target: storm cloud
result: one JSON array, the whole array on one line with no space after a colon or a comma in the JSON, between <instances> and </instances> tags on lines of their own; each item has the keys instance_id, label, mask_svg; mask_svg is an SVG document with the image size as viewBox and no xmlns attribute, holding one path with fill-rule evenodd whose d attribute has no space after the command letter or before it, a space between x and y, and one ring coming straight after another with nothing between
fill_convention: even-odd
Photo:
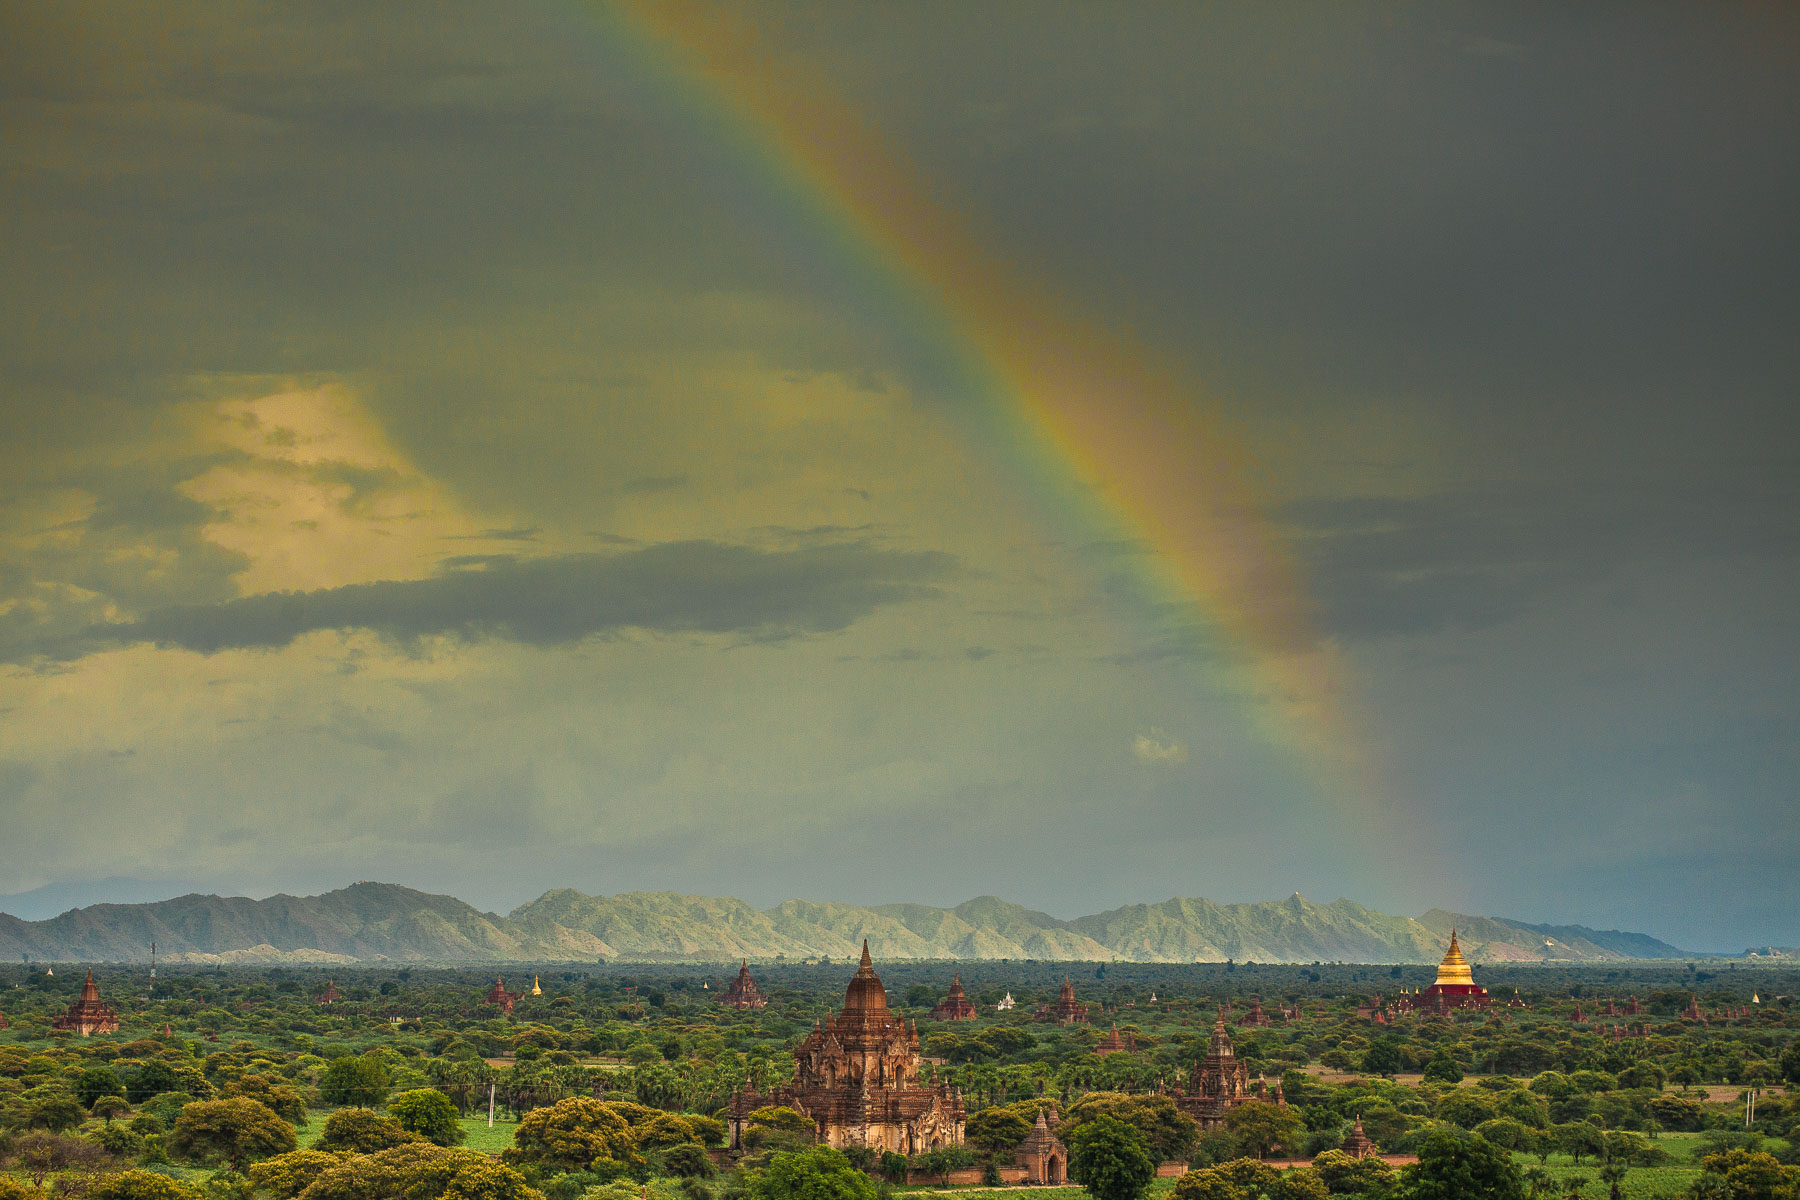
<instances>
[{"instance_id":1,"label":"storm cloud","mask_svg":"<svg viewBox=\"0 0 1800 1200\"><path fill-rule=\"evenodd\" d=\"M843 630L884 605L930 598L958 567L948 553L893 551L862 542L768 550L701 540L658 545L617 554L579 554L520 560L490 555L471 565L466 559L428 579L372 582L307 592L256 595L210 605L166 608L129 623L93 626L86 634L94 646L146 642L209 654L230 649L274 649L317 630L367 629L404 644L442 635L468 640L498 639L546 647L632 628L663 633L737 634L762 641Z\"/></svg>"}]
</instances>

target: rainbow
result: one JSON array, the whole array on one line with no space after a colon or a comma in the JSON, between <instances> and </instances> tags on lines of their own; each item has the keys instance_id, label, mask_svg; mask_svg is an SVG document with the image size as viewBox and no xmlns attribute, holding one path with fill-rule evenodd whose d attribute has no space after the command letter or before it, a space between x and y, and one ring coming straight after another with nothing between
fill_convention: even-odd
<instances>
[{"instance_id":1,"label":"rainbow","mask_svg":"<svg viewBox=\"0 0 1800 1200\"><path fill-rule=\"evenodd\" d=\"M667 78L681 104L724 143L744 149L751 164L808 225L807 234L901 309L910 329L927 331L955 367L964 403L953 416L988 455L1022 478L1061 527L1148 544L1139 584L1154 603L1178 603L1227 648L1249 709L1274 742L1294 749L1316 777L1340 791L1368 765L1341 696L1339 656L1314 628L1313 609L1294 562L1246 480L1247 451L1176 369L1127 335L1082 318L983 248L955 212L935 200L918 172L802 62L776 58L751 27L724 7L687 0L620 0L599 10L610 31Z\"/></svg>"}]
</instances>

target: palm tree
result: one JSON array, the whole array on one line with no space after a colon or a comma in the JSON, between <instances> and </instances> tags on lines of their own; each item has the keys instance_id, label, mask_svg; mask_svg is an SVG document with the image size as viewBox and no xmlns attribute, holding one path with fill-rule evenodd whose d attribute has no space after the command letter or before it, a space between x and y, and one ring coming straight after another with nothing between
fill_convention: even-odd
<instances>
[{"instance_id":1,"label":"palm tree","mask_svg":"<svg viewBox=\"0 0 1800 1200\"><path fill-rule=\"evenodd\" d=\"M1523 1178L1529 1190L1530 1196L1535 1200L1549 1195L1554 1191L1555 1181L1550 1172L1541 1166L1528 1166L1523 1173Z\"/></svg>"}]
</instances>

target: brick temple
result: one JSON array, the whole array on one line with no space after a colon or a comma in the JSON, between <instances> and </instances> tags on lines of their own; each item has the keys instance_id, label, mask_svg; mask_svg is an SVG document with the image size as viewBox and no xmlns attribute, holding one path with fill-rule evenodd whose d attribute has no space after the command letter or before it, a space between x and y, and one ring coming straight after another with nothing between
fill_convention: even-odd
<instances>
[{"instance_id":1,"label":"brick temple","mask_svg":"<svg viewBox=\"0 0 1800 1200\"><path fill-rule=\"evenodd\" d=\"M752 1010L764 1008L767 1002L748 970L747 960L741 960L740 971L720 999L720 1003L738 1010Z\"/></svg>"},{"instance_id":2,"label":"brick temple","mask_svg":"<svg viewBox=\"0 0 1800 1200\"><path fill-rule=\"evenodd\" d=\"M1221 1125L1228 1109L1258 1097L1252 1091L1246 1066L1235 1057L1235 1050L1226 1028L1224 1010L1221 1009L1209 1041L1207 1054L1190 1070L1187 1093L1175 1096L1177 1106L1205 1129Z\"/></svg>"},{"instance_id":3,"label":"brick temple","mask_svg":"<svg viewBox=\"0 0 1800 1200\"><path fill-rule=\"evenodd\" d=\"M796 1072L793 1084L775 1087L767 1096L742 1088L727 1106L732 1148L739 1149L750 1112L770 1105L790 1107L812 1121L818 1142L837 1148L864 1146L877 1150L911 1155L963 1143L965 1111L961 1096L947 1085L927 1086L918 1081L920 1058L917 1029L891 1013L883 985L875 973L865 941L859 966L848 986L842 1012L814 1029L795 1050Z\"/></svg>"},{"instance_id":4,"label":"brick temple","mask_svg":"<svg viewBox=\"0 0 1800 1200\"><path fill-rule=\"evenodd\" d=\"M931 1020L950 1021L975 1020L977 1013L975 1007L967 998L957 973L944 1000L934 1007L929 1015Z\"/></svg>"},{"instance_id":5,"label":"brick temple","mask_svg":"<svg viewBox=\"0 0 1800 1200\"><path fill-rule=\"evenodd\" d=\"M1074 991L1070 978L1066 975L1059 992L1059 997L1055 1004L1038 1009L1036 1015L1037 1020L1057 1023L1062 1025L1085 1024L1089 1019L1087 1007L1076 1000Z\"/></svg>"},{"instance_id":6,"label":"brick temple","mask_svg":"<svg viewBox=\"0 0 1800 1200\"><path fill-rule=\"evenodd\" d=\"M120 1027L115 1011L100 1000L91 969L89 969L80 997L60 1016L53 1021L51 1026L53 1030L71 1031L84 1038L94 1034L115 1032Z\"/></svg>"},{"instance_id":7,"label":"brick temple","mask_svg":"<svg viewBox=\"0 0 1800 1200\"><path fill-rule=\"evenodd\" d=\"M502 977L497 976L495 983L484 998L483 1003L497 1007L504 1013L510 1015L514 1009L517 996L506 989Z\"/></svg>"}]
</instances>

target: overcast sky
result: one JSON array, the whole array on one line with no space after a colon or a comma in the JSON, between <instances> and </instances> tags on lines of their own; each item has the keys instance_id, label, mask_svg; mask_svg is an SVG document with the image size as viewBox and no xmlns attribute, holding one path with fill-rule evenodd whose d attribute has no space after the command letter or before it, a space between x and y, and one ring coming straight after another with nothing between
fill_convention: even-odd
<instances>
[{"instance_id":1,"label":"overcast sky","mask_svg":"<svg viewBox=\"0 0 1800 1200\"><path fill-rule=\"evenodd\" d=\"M1165 897L1351 899L1409 915L1431 908L1642 930L1700 950L1800 942L1800 10L1780 5L752 5L715 16L869 133L1018 287L1169 365L1183 413L1236 446L1255 517L1295 576L1279 597L1311 615L1303 654L1329 657L1357 768L1317 758L1249 680L1263 667L1208 607L1145 594L1166 546L1074 517L1050 495L1104 495L1117 478L1028 479L980 431L986 396L938 368L957 340L898 309L868 247L849 246L727 93L685 77L678 49L593 6L56 4L0 2L0 873L0 893L126 877L156 890L315 891L373 877L507 909L552 887L945 904L992 892L1065 917Z\"/></svg>"}]
</instances>

